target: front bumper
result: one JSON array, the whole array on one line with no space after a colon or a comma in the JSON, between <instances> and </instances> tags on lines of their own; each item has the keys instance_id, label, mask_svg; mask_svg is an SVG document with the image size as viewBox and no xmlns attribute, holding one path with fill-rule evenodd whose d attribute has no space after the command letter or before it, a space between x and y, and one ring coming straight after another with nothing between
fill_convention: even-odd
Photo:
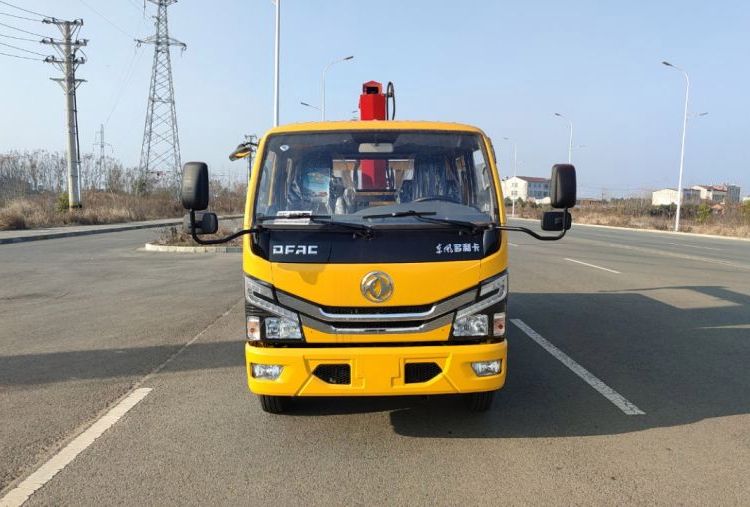
<instances>
[{"instance_id":1,"label":"front bumper","mask_svg":"<svg viewBox=\"0 0 750 507\"><path fill-rule=\"evenodd\" d=\"M480 392L497 390L504 385L507 367L507 341L497 343L462 345L391 346L310 348L282 348L252 345L247 342L245 348L249 390L257 394L285 396L346 396L442 394ZM318 366L328 364L346 364L350 365L351 377L349 384L329 384L312 374ZM435 362L442 372L426 382L405 383L405 364L414 362ZM283 371L277 380L255 379L252 375L251 363L283 365ZM471 366L471 362L493 360L502 359L502 368L499 374L485 377L477 377Z\"/></svg>"}]
</instances>

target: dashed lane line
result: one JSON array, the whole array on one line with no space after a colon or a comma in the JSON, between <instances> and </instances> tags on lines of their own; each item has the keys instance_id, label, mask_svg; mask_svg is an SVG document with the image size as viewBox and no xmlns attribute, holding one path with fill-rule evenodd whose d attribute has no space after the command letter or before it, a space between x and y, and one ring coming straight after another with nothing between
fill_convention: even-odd
<instances>
[{"instance_id":1,"label":"dashed lane line","mask_svg":"<svg viewBox=\"0 0 750 507\"><path fill-rule=\"evenodd\" d=\"M643 411L606 384L567 355L531 328L520 319L511 319L512 323L543 348L567 367L618 408L626 415L646 415Z\"/></svg>"},{"instance_id":2,"label":"dashed lane line","mask_svg":"<svg viewBox=\"0 0 750 507\"><path fill-rule=\"evenodd\" d=\"M605 271L616 274L621 274L621 272L611 269L596 265L577 260L569 258L565 258L566 261L569 261L575 263Z\"/></svg>"},{"instance_id":3,"label":"dashed lane line","mask_svg":"<svg viewBox=\"0 0 750 507\"><path fill-rule=\"evenodd\" d=\"M34 493L48 482L59 472L74 460L77 456L120 419L124 415L151 392L152 388L139 387L159 373L178 356L199 339L218 322L229 314L238 305L243 302L244 297L225 311L152 371L136 382L129 393L114 407L107 412L28 477L21 482L0 499L0 507L18 507L27 501Z\"/></svg>"},{"instance_id":4,"label":"dashed lane line","mask_svg":"<svg viewBox=\"0 0 750 507\"><path fill-rule=\"evenodd\" d=\"M85 431L67 445L54 456L12 490L0 500L0 507L15 507L20 506L28 500L34 493L48 482L59 472L69 464L83 451L151 392L152 388L139 388L132 392Z\"/></svg>"}]
</instances>

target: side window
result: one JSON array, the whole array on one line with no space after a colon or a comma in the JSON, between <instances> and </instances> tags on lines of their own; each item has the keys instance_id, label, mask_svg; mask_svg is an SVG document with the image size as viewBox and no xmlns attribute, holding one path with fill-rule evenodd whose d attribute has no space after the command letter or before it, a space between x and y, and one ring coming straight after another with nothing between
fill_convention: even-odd
<instances>
[{"instance_id":1,"label":"side window","mask_svg":"<svg viewBox=\"0 0 750 507\"><path fill-rule=\"evenodd\" d=\"M492 185L492 178L489 170L489 166L486 161L481 147L473 150L472 157L474 167L475 179L478 184L477 201L482 211L492 215L493 205L492 207L493 200L491 191Z\"/></svg>"},{"instance_id":2,"label":"side window","mask_svg":"<svg viewBox=\"0 0 750 507\"><path fill-rule=\"evenodd\" d=\"M274 187L273 183L276 179L276 166L277 154L272 151L267 153L261 172L261 180L258 186L258 195L256 199L257 213L265 215L273 205L274 197Z\"/></svg>"}]
</instances>

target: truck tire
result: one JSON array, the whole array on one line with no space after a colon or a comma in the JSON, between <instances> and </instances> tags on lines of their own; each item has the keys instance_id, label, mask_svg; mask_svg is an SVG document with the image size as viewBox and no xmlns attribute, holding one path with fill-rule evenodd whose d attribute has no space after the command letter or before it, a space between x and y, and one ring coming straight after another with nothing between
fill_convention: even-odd
<instances>
[{"instance_id":1,"label":"truck tire","mask_svg":"<svg viewBox=\"0 0 750 507\"><path fill-rule=\"evenodd\" d=\"M467 395L467 401L468 407L471 412L484 412L490 409L492 405L495 393L495 391L490 391L486 392L471 393Z\"/></svg>"},{"instance_id":2,"label":"truck tire","mask_svg":"<svg viewBox=\"0 0 750 507\"><path fill-rule=\"evenodd\" d=\"M263 411L269 413L275 414L279 414L285 412L287 408L288 404L288 397L265 395L259 395L260 403Z\"/></svg>"}]
</instances>

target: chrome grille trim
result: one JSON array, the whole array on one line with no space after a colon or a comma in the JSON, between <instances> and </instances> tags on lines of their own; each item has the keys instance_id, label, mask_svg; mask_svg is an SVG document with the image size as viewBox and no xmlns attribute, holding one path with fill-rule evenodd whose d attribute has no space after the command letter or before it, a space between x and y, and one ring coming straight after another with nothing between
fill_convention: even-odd
<instances>
[{"instance_id":1,"label":"chrome grille trim","mask_svg":"<svg viewBox=\"0 0 750 507\"><path fill-rule=\"evenodd\" d=\"M417 326L397 327L373 327L351 328L339 328L334 325L311 318L305 315L300 315L301 319L302 325L328 334L401 334L418 333L430 331L437 329L443 326L452 324L453 318L453 312Z\"/></svg>"},{"instance_id":2,"label":"chrome grille trim","mask_svg":"<svg viewBox=\"0 0 750 507\"><path fill-rule=\"evenodd\" d=\"M442 316L476 300L477 288L474 288L433 305L429 310L423 312L407 313L382 313L360 314L343 314L328 312L316 305L281 292L277 290L277 300L283 306L297 311L304 316L308 316L315 320L332 323L339 322L365 322L369 323L378 322L407 322L422 321ZM379 307L384 311L389 307Z\"/></svg>"}]
</instances>

